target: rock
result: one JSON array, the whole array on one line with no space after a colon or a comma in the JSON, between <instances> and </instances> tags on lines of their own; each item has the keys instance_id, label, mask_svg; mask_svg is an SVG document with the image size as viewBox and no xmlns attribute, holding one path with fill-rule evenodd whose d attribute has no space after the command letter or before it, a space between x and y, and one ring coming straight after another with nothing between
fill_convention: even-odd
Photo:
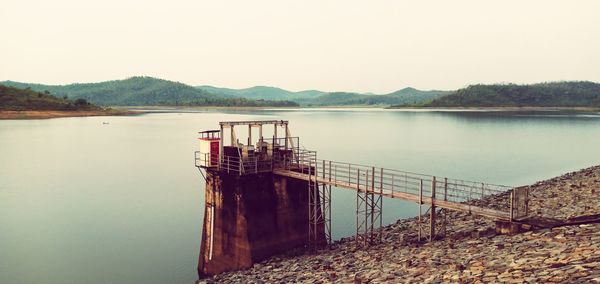
<instances>
[{"instance_id":1,"label":"rock","mask_svg":"<svg viewBox=\"0 0 600 284\"><path fill-rule=\"evenodd\" d=\"M315 255L300 254L296 256L272 258L247 270L225 273L206 279L206 283L393 283L401 282L420 283L558 283L600 283L600 223L545 229L530 228L529 231L512 235L493 235L481 238L496 226L493 221L463 213L449 211L447 217L448 222L446 238L428 243L416 244L417 228L414 218L401 220L387 227L383 243L368 249L357 249L353 238L346 238L336 242L334 246ZM577 172L547 181L539 182L530 187L530 211L559 219L585 215L600 214L600 166L585 171ZM487 198L475 202L489 204L502 203L506 198ZM572 184L578 185L571 192L565 191Z\"/></svg>"}]
</instances>

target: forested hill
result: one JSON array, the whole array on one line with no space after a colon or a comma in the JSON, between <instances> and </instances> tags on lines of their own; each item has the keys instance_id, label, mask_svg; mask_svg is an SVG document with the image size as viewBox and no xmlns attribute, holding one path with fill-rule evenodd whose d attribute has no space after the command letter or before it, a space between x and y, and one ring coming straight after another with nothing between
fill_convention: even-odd
<instances>
[{"instance_id":1,"label":"forested hill","mask_svg":"<svg viewBox=\"0 0 600 284\"><path fill-rule=\"evenodd\" d=\"M101 105L124 106L144 105L207 106L297 106L296 103L285 101L251 100L225 95L214 94L182 83L148 77L133 77L128 79L93 83L62 85L47 85L23 83L8 81L0 82L0 84L22 88L28 88L40 92L47 91L59 97L66 96L72 99L85 99L90 102Z\"/></svg>"},{"instance_id":2,"label":"forested hill","mask_svg":"<svg viewBox=\"0 0 600 284\"><path fill-rule=\"evenodd\" d=\"M450 93L447 91L439 91L435 90L429 91L423 91L412 88L405 88L395 92L387 94L377 95L370 93L340 92L327 92L316 90L309 90L294 92L275 87L259 86L243 89L236 89L222 88L210 86L198 86L197 88L211 93L228 96L233 96L248 99L281 100L287 100L295 102L305 106L332 106L355 105L383 105L406 104L414 104L426 102L438 97Z\"/></svg>"},{"instance_id":3,"label":"forested hill","mask_svg":"<svg viewBox=\"0 0 600 284\"><path fill-rule=\"evenodd\" d=\"M526 85L506 84L482 85L472 85L466 88L460 89L453 93L433 100L419 106L432 107L600 107L600 84L584 81L578 81L576 82L555 82Z\"/></svg>"},{"instance_id":4,"label":"forested hill","mask_svg":"<svg viewBox=\"0 0 600 284\"><path fill-rule=\"evenodd\" d=\"M325 94L325 92L314 90L309 90L294 92L275 87L265 86L258 86L242 89L234 89L217 87L204 85L205 86L197 86L196 88L215 94L229 96L258 100L260 99L267 100L283 100L296 101L315 98L321 95Z\"/></svg>"},{"instance_id":5,"label":"forested hill","mask_svg":"<svg viewBox=\"0 0 600 284\"><path fill-rule=\"evenodd\" d=\"M48 92L37 92L30 89L22 89L1 85L0 86L0 110L19 111L29 110L44 111L68 111L91 110L98 110L102 109L89 103L84 99L68 100L70 99L60 98L53 96Z\"/></svg>"},{"instance_id":6,"label":"forested hill","mask_svg":"<svg viewBox=\"0 0 600 284\"><path fill-rule=\"evenodd\" d=\"M391 93L383 95L380 95L338 92L328 93L312 99L300 101L300 103L307 105L319 106L336 105L385 105L408 104L416 104L423 103L450 93L447 91L439 91L435 90L429 91L423 91L412 88L404 88L404 89Z\"/></svg>"},{"instance_id":7,"label":"forested hill","mask_svg":"<svg viewBox=\"0 0 600 284\"><path fill-rule=\"evenodd\" d=\"M259 86L243 89L234 89L205 86L194 87L182 83L148 77L133 77L125 80L118 80L95 83L81 83L65 85L47 85L15 82L11 81L0 82L2 84L19 88L28 88L40 92L49 92L58 97L67 97L71 99L84 99L94 104L106 106L240 106L307 106L382 105L388 106L398 104L419 104L447 94L447 91L423 91L412 88L406 88L389 94L377 95L369 93L329 92L310 90L294 92L275 87Z\"/></svg>"}]
</instances>

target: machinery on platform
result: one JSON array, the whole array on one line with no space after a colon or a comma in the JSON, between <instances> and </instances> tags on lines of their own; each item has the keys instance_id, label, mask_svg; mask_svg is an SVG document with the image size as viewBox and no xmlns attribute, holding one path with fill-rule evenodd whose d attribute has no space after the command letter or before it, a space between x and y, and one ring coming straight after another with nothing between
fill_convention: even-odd
<instances>
[{"instance_id":1,"label":"machinery on platform","mask_svg":"<svg viewBox=\"0 0 600 284\"><path fill-rule=\"evenodd\" d=\"M200 131L200 150L195 153L196 166L200 168L216 168L221 171L240 175L271 171L275 168L288 167L292 163L298 163L301 152L307 152L299 149L299 138L291 136L287 121L279 120L271 120L267 121L248 121L220 122L220 130ZM240 141L236 132L236 128L247 127L247 137L246 144ZM273 136L265 138L262 131L264 126L272 126ZM283 138L277 135L283 131ZM258 135L254 135L257 129Z\"/></svg>"}]
</instances>

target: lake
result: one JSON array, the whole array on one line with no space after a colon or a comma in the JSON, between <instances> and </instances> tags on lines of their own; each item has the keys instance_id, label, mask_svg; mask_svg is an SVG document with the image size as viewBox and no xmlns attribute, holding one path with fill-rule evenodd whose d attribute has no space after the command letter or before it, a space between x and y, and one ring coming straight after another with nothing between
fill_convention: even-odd
<instances>
[{"instance_id":1,"label":"lake","mask_svg":"<svg viewBox=\"0 0 600 284\"><path fill-rule=\"evenodd\" d=\"M194 165L193 152L198 149L197 131L218 128L218 122L229 120L280 119L289 120L292 136L299 136L302 147L318 151L318 158L378 166L421 173L507 185L524 185L600 163L600 113L573 113L387 110L377 109L298 109L247 111L219 110L178 113L156 113L127 117L95 117L0 121L0 283L192 283L197 279L196 270L203 216L204 180ZM355 193L345 190L332 190L333 235L336 239L355 233ZM416 215L418 207L407 202L385 200L383 210L385 223Z\"/></svg>"}]
</instances>

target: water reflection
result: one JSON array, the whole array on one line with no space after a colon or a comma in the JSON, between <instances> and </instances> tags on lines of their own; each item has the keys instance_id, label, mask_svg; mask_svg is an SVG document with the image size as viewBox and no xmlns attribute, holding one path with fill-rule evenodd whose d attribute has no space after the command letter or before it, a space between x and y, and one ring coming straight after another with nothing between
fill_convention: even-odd
<instances>
[{"instance_id":1,"label":"water reflection","mask_svg":"<svg viewBox=\"0 0 600 284\"><path fill-rule=\"evenodd\" d=\"M197 147L197 131L216 128L220 120L289 119L292 135L299 136L301 145L316 151L321 158L507 185L522 185L600 163L600 115L596 113L566 113L457 111L453 112L361 109L267 110L207 110L176 113L172 111L131 117L73 118L20 121L0 121L0 252L0 283L28 283L41 280L47 283L188 283L194 282L203 210L203 180L193 165L193 152ZM335 238L351 235L355 230L355 194L349 190L333 190L333 229ZM414 204L386 200L384 204L384 222L389 223L401 217L413 216L418 212Z\"/></svg>"}]
</instances>

